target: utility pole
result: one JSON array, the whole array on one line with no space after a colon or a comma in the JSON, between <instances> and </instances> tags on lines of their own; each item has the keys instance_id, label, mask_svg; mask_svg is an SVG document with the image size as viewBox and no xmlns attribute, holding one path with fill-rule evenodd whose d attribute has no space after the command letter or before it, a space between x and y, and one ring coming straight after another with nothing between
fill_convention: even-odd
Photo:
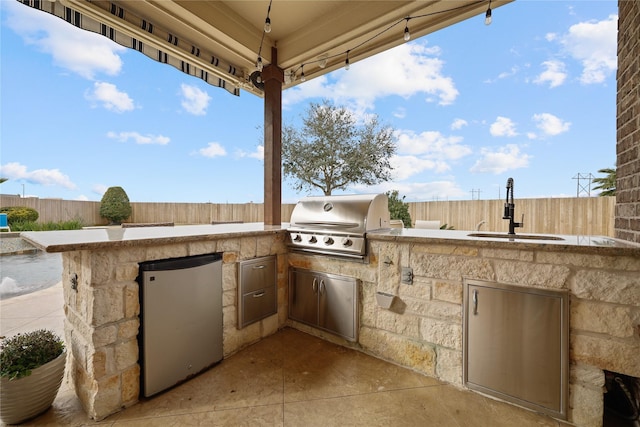
<instances>
[{"instance_id":1,"label":"utility pole","mask_svg":"<svg viewBox=\"0 0 640 427\"><path fill-rule=\"evenodd\" d=\"M475 195L477 192L477 200L481 199L480 198L481 189L473 189L470 191L472 195L472 200L475 200Z\"/></svg>"},{"instance_id":2,"label":"utility pole","mask_svg":"<svg viewBox=\"0 0 640 427\"><path fill-rule=\"evenodd\" d=\"M577 190L576 197L580 197L581 194L586 194L587 197L590 197L590 191L591 183L594 177L591 173L585 174L579 173L572 178L577 180ZM583 182L586 181L586 183Z\"/></svg>"}]
</instances>

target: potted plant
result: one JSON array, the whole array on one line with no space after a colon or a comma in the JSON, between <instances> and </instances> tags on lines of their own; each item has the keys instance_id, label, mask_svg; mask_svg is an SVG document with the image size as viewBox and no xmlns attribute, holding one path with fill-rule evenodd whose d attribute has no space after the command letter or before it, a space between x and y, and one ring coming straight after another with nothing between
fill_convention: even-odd
<instances>
[{"instance_id":1,"label":"potted plant","mask_svg":"<svg viewBox=\"0 0 640 427\"><path fill-rule=\"evenodd\" d=\"M20 423L43 413L51 406L58 392L63 378L66 360L66 353L63 340L51 331L42 329L26 333L20 333L8 338L3 339L0 346L0 417L6 424L15 424Z\"/></svg>"}]
</instances>

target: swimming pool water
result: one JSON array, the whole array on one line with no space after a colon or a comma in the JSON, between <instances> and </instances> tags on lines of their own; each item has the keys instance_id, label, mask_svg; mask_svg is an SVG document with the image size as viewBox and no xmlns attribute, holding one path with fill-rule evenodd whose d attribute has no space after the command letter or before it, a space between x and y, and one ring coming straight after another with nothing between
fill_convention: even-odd
<instances>
[{"instance_id":1,"label":"swimming pool water","mask_svg":"<svg viewBox=\"0 0 640 427\"><path fill-rule=\"evenodd\" d=\"M33 253L0 256L0 271L1 275L0 290L0 299L4 299L30 293L38 290L45 289L54 285L62 280L62 261L61 254L57 253L47 253L40 251Z\"/></svg>"}]
</instances>

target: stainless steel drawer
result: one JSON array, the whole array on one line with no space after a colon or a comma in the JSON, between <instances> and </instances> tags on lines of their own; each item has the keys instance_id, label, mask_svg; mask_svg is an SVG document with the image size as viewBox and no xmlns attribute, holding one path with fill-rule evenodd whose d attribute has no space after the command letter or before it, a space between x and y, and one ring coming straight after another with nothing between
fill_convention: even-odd
<instances>
[{"instance_id":1,"label":"stainless steel drawer","mask_svg":"<svg viewBox=\"0 0 640 427\"><path fill-rule=\"evenodd\" d=\"M243 327L254 322L262 319L276 313L277 311L277 300L275 287L269 287L245 294L242 297L242 319Z\"/></svg>"},{"instance_id":2,"label":"stainless steel drawer","mask_svg":"<svg viewBox=\"0 0 640 427\"><path fill-rule=\"evenodd\" d=\"M243 261L239 262L238 279L238 294L237 298L238 304L237 311L238 315L237 324L239 330L255 322L277 313L277 305L276 256L267 256Z\"/></svg>"},{"instance_id":3,"label":"stainless steel drawer","mask_svg":"<svg viewBox=\"0 0 640 427\"><path fill-rule=\"evenodd\" d=\"M240 262L239 281L239 285L242 289L242 294L251 292L271 286L275 283L276 265L275 260L275 256L270 256L266 257L262 257Z\"/></svg>"}]
</instances>

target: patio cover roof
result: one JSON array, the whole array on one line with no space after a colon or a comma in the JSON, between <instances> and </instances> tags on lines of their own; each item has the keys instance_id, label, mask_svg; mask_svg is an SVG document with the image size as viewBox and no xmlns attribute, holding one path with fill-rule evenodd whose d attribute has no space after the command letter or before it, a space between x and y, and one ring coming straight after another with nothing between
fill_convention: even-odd
<instances>
[{"instance_id":1,"label":"patio cover roof","mask_svg":"<svg viewBox=\"0 0 640 427\"><path fill-rule=\"evenodd\" d=\"M404 43L404 27L408 26L412 40L474 16L483 16L489 7L494 9L514 0L432 0L428 1L378 0L371 1L341 0L222 0L214 1L174 0L18 0L50 12L58 8L57 14L74 25L102 33L107 36L114 31L135 41L123 44L140 50L140 45L152 50L148 55L160 61L160 54L168 55L174 66L202 78L201 71L207 72L207 81L220 86L218 78L226 81L226 89L237 94L242 89L262 97L264 91L250 81L260 55L265 66L271 64L273 48L277 48L277 66L284 70L285 80L282 89L300 84L302 70L308 80L344 66L348 54L349 62L353 63ZM264 25L268 14L272 31L265 34ZM73 11L81 14L83 18L73 18ZM90 20L95 21L96 25L86 24ZM295 80L290 78L293 72L297 76ZM187 70L183 63L191 66Z\"/></svg>"}]
</instances>

